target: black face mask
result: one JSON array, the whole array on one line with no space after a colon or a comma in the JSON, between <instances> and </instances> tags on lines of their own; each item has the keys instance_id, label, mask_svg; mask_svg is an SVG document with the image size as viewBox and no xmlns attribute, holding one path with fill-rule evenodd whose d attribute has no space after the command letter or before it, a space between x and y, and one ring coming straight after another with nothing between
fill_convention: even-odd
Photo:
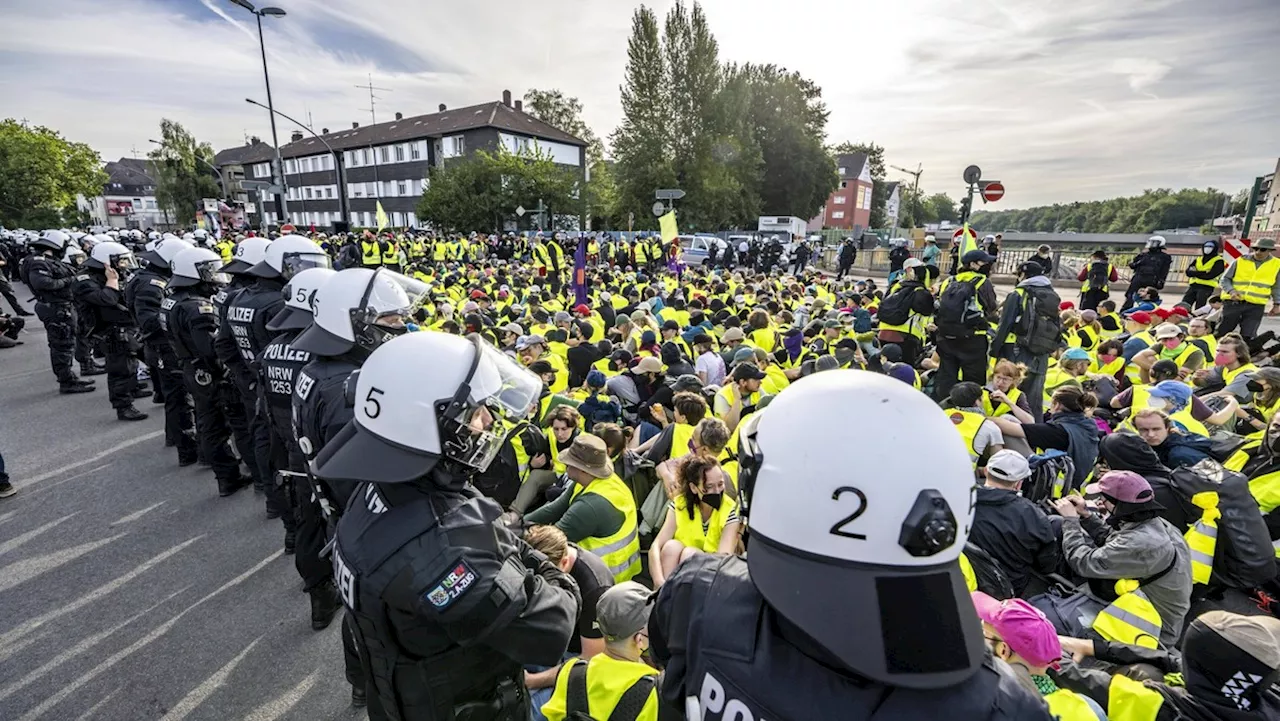
<instances>
[{"instance_id":1,"label":"black face mask","mask_svg":"<svg viewBox=\"0 0 1280 721\"><path fill-rule=\"evenodd\" d=\"M719 509L723 503L724 493L706 493L701 496L701 501L715 509Z\"/></svg>"},{"instance_id":2,"label":"black face mask","mask_svg":"<svg viewBox=\"0 0 1280 721\"><path fill-rule=\"evenodd\" d=\"M1260 393L1265 390L1265 386L1261 382L1254 380L1249 380L1246 385L1248 390L1253 393Z\"/></svg>"}]
</instances>

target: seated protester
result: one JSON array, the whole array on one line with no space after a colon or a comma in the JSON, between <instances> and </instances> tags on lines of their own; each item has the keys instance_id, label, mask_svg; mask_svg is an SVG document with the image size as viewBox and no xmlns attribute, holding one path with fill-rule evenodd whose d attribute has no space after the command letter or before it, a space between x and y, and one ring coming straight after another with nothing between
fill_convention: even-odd
<instances>
[{"instance_id":1,"label":"seated protester","mask_svg":"<svg viewBox=\"0 0 1280 721\"><path fill-rule=\"evenodd\" d=\"M1058 687L1048 675L1050 667L1057 667L1062 655L1062 647L1055 629L1044 613L1021 598L998 600L980 591L974 591L971 596L983 628L983 637L992 656L1005 662L1019 681L1029 692L1042 696L1054 718L1072 721L1107 721L1107 715L1094 699Z\"/></svg>"},{"instance_id":2,"label":"seated protester","mask_svg":"<svg viewBox=\"0 0 1280 721\"><path fill-rule=\"evenodd\" d=\"M761 392L770 395L776 395L786 389L792 381L801 377L802 369L798 367L785 369L776 361L774 354L766 352L758 348L754 352L755 365L765 373L766 377L762 383Z\"/></svg>"},{"instance_id":3,"label":"seated protester","mask_svg":"<svg viewBox=\"0 0 1280 721\"><path fill-rule=\"evenodd\" d=\"M1019 388L1026 375L1026 366L1006 359L1001 359L995 363L989 382L983 389L982 404L984 415L991 417L1012 414L1020 421L1026 423L1034 422L1026 397Z\"/></svg>"},{"instance_id":4,"label":"seated protester","mask_svg":"<svg viewBox=\"0 0 1280 721\"><path fill-rule=\"evenodd\" d=\"M1049 412L1044 423L1022 423L1006 415L991 419L1000 429L1006 438L1024 438L1034 451L1061 450L1071 456L1075 469L1071 487L1079 488L1092 471L1097 459L1099 429L1091 417L1096 404L1095 396L1074 385L1066 385L1056 390L1049 404Z\"/></svg>"},{"instance_id":5,"label":"seated protester","mask_svg":"<svg viewBox=\"0 0 1280 721\"><path fill-rule=\"evenodd\" d=\"M1153 385L1138 384L1131 387L1113 397L1110 404L1113 409L1130 409L1130 414L1146 408L1154 408L1168 412L1171 416L1177 413L1184 429L1207 435L1206 425L1222 425L1228 421L1237 408L1234 398L1229 398L1225 401L1223 410L1215 412L1199 397L1193 394L1190 387L1176 380L1178 368L1172 360L1160 360L1153 364L1149 372Z\"/></svg>"},{"instance_id":6,"label":"seated protester","mask_svg":"<svg viewBox=\"0 0 1280 721\"><path fill-rule=\"evenodd\" d=\"M1197 393L1203 397L1219 397L1234 396L1239 403L1247 403L1251 398L1251 392L1248 388L1248 381L1252 379L1257 369L1251 361L1248 345L1241 336L1233 333L1219 339L1213 369L1201 368L1192 375L1192 381L1197 389Z\"/></svg>"},{"instance_id":7,"label":"seated protester","mask_svg":"<svg viewBox=\"0 0 1280 721\"><path fill-rule=\"evenodd\" d=\"M1098 614L1091 628L1106 640L1155 648L1157 642L1168 649L1177 645L1190 604L1192 588L1190 551L1182 531L1159 516L1160 506L1150 485L1138 472L1111 470L1085 489L1086 494L1101 495L1101 508L1110 516L1105 524L1086 505L1081 495L1066 496L1053 504L1062 517L1062 550L1067 565L1074 574L1089 579L1092 592L1105 601L1118 600ZM1149 626L1159 627L1158 638L1143 629ZM1141 627L1132 623L1130 617L1145 622Z\"/></svg>"},{"instance_id":8,"label":"seated protester","mask_svg":"<svg viewBox=\"0 0 1280 721\"><path fill-rule=\"evenodd\" d=\"M850 293L846 300L846 307L840 312L850 314L853 319L852 325L854 333L863 333L870 332L873 328L871 315L863 306L863 297L856 293Z\"/></svg>"},{"instance_id":9,"label":"seated protester","mask_svg":"<svg viewBox=\"0 0 1280 721\"><path fill-rule=\"evenodd\" d=\"M684 358L682 351L675 343L667 342L660 346L660 359L666 367L665 374L666 379L674 379L683 375L695 375L695 367Z\"/></svg>"},{"instance_id":10,"label":"seated protester","mask_svg":"<svg viewBox=\"0 0 1280 721\"><path fill-rule=\"evenodd\" d=\"M708 407L705 399L700 393L685 391L675 393L672 403L673 422L666 422L666 409L659 406L652 406L654 416L661 419L664 425L662 432L637 447L637 452L644 453L649 461L656 465L666 460L683 456L692 451L692 438L695 426L708 414Z\"/></svg>"},{"instance_id":11,"label":"seated protester","mask_svg":"<svg viewBox=\"0 0 1280 721\"><path fill-rule=\"evenodd\" d=\"M566 467L566 473L574 483L572 490L561 494L556 500L524 516L526 522L532 524L553 524L563 532L568 540L579 544L579 548L598 554L609 568L616 582L629 580L641 571L639 543L637 532L637 509L631 491L616 474L605 443L598 436L582 433L575 438L572 445L561 452L557 460Z\"/></svg>"},{"instance_id":12,"label":"seated protester","mask_svg":"<svg viewBox=\"0 0 1280 721\"><path fill-rule=\"evenodd\" d=\"M719 386L725 381L726 369L723 359L714 349L714 344L711 336L704 332L700 332L693 338L693 344L696 354L695 373L705 386Z\"/></svg>"},{"instance_id":13,"label":"seated protester","mask_svg":"<svg viewBox=\"0 0 1280 721\"><path fill-rule=\"evenodd\" d=\"M970 381L963 381L952 387L949 396L949 408L946 412L962 437L976 469L987 458L1003 448L1004 440L999 427L985 417L981 404L982 388Z\"/></svg>"},{"instance_id":14,"label":"seated protester","mask_svg":"<svg viewBox=\"0 0 1280 721\"><path fill-rule=\"evenodd\" d=\"M528 366L529 370L540 378L543 383L537 411L537 421L545 425L545 419L550 412L556 408L563 405L575 406L579 402L570 396L553 392L552 387L563 372L556 369L552 363L544 359L535 361Z\"/></svg>"},{"instance_id":15,"label":"seated protester","mask_svg":"<svg viewBox=\"0 0 1280 721\"><path fill-rule=\"evenodd\" d=\"M1119 340L1112 339L1102 341L1095 350L1091 364L1088 373L1111 378L1118 382L1124 378L1125 362L1123 356L1123 344Z\"/></svg>"},{"instance_id":16,"label":"seated protester","mask_svg":"<svg viewBox=\"0 0 1280 721\"><path fill-rule=\"evenodd\" d=\"M1201 517L1202 511L1175 487L1171 478L1171 469L1162 463L1156 451L1143 439L1132 433L1115 433L1103 439L1099 447L1100 458L1110 469L1132 471L1141 475L1153 490L1155 502L1159 505L1158 514L1184 533L1193 522Z\"/></svg>"},{"instance_id":17,"label":"seated protester","mask_svg":"<svg viewBox=\"0 0 1280 721\"><path fill-rule=\"evenodd\" d=\"M736 550L740 533L740 525L736 502L726 494L726 483L715 459L700 455L690 455L679 461L676 474L678 490L667 506L666 517L649 550L650 571L655 588L660 587L681 562L698 553L732 554Z\"/></svg>"},{"instance_id":18,"label":"seated protester","mask_svg":"<svg viewBox=\"0 0 1280 721\"><path fill-rule=\"evenodd\" d=\"M1138 435L1155 451L1161 463L1171 469L1193 466L1201 461L1211 458L1212 443L1208 437L1189 433L1175 427L1173 421L1164 411L1153 408L1145 408L1135 412L1130 421Z\"/></svg>"},{"instance_id":19,"label":"seated protester","mask_svg":"<svg viewBox=\"0 0 1280 721\"><path fill-rule=\"evenodd\" d=\"M660 430L674 421L670 411L674 405L675 395L682 392L688 392L703 395L703 386L695 375L685 375L660 384L646 402L641 404L640 417ZM647 442L653 436L649 436L638 440Z\"/></svg>"},{"instance_id":20,"label":"seated protester","mask_svg":"<svg viewBox=\"0 0 1280 721\"><path fill-rule=\"evenodd\" d=\"M595 605L600 634L604 637L604 651L586 660L576 659L564 664L556 678L554 693L540 710L547 721L572 721L576 719L615 719L614 709L639 708L638 712L624 717L638 721L658 721L658 699L656 691L660 678L660 673L641 658L648 650L648 625L653 593L637 583L624 581L605 591Z\"/></svg>"},{"instance_id":21,"label":"seated protester","mask_svg":"<svg viewBox=\"0 0 1280 721\"><path fill-rule=\"evenodd\" d=\"M10 348L18 345L22 345L23 341L17 340L18 335L23 329L25 325L25 318L21 317L14 317L6 314L0 313L0 348Z\"/></svg>"},{"instance_id":22,"label":"seated protester","mask_svg":"<svg viewBox=\"0 0 1280 721\"><path fill-rule=\"evenodd\" d=\"M1125 331L1122 319L1116 312L1116 305L1114 301L1108 299L1100 302L1096 310L1098 323L1101 329L1101 337L1105 340L1114 339L1123 334Z\"/></svg>"},{"instance_id":23,"label":"seated protester","mask_svg":"<svg viewBox=\"0 0 1280 721\"><path fill-rule=\"evenodd\" d=\"M605 393L607 378L603 372L599 370L593 369L586 374L585 386L587 390L587 396L577 408L583 419L584 427L591 428L600 423L620 423L622 416L622 407L619 401Z\"/></svg>"},{"instance_id":24,"label":"seated protester","mask_svg":"<svg viewBox=\"0 0 1280 721\"><path fill-rule=\"evenodd\" d=\"M598 346L592 341L598 338L596 330L590 323L583 321L575 321L571 327L567 342L566 358L568 374L568 385L572 388L577 388L582 386L589 371L601 360L605 357Z\"/></svg>"},{"instance_id":25,"label":"seated protester","mask_svg":"<svg viewBox=\"0 0 1280 721\"><path fill-rule=\"evenodd\" d=\"M1126 363L1130 361L1140 352L1149 348L1155 344L1155 339L1150 330L1153 322L1153 316L1148 311L1136 311L1131 313L1124 319L1124 327L1129 336L1124 345L1124 356Z\"/></svg>"},{"instance_id":26,"label":"seated protester","mask_svg":"<svg viewBox=\"0 0 1280 721\"><path fill-rule=\"evenodd\" d=\"M597 607L602 594L614 585L613 577L603 562L594 554L583 552L574 544L568 542L562 531L553 526L538 525L530 527L525 533L524 539L531 547L544 555L563 572L572 576L578 587L581 601L576 622L577 634L571 637L566 654L588 660L605 650L605 643L598 624ZM539 671L525 671L525 684L530 693L531 706L535 714L550 699L561 664Z\"/></svg>"},{"instance_id":27,"label":"seated protester","mask_svg":"<svg viewBox=\"0 0 1280 721\"><path fill-rule=\"evenodd\" d=\"M1056 366L1052 366L1047 370L1044 383L1044 404L1048 404L1056 390L1061 387L1071 386L1083 389L1082 380L1087 377L1091 361L1089 353L1081 348L1068 348L1061 355Z\"/></svg>"},{"instance_id":28,"label":"seated protester","mask_svg":"<svg viewBox=\"0 0 1280 721\"><path fill-rule=\"evenodd\" d=\"M1254 371L1254 377L1246 384L1253 397L1250 401L1236 410L1235 415L1237 419L1235 430L1239 434L1249 436L1261 433L1270 422L1280 404L1280 368L1267 366Z\"/></svg>"},{"instance_id":29,"label":"seated protester","mask_svg":"<svg viewBox=\"0 0 1280 721\"><path fill-rule=\"evenodd\" d=\"M646 330L641 333L639 342L637 343L636 356L641 358L646 357L660 358L661 354L661 348L657 342L657 333L652 330Z\"/></svg>"},{"instance_id":30,"label":"seated protester","mask_svg":"<svg viewBox=\"0 0 1280 721\"><path fill-rule=\"evenodd\" d=\"M735 429L743 418L755 411L760 399L761 382L768 376L752 363L744 362L734 367L727 383L716 393L713 409L715 416L724 421L731 431Z\"/></svg>"},{"instance_id":31,"label":"seated protester","mask_svg":"<svg viewBox=\"0 0 1280 721\"><path fill-rule=\"evenodd\" d=\"M743 345L745 340L745 335L740 327L732 326L728 326L720 336L720 347L719 355L727 368L732 365L733 357ZM736 318L732 318L733 322L738 320Z\"/></svg>"},{"instance_id":32,"label":"seated protester","mask_svg":"<svg viewBox=\"0 0 1280 721\"><path fill-rule=\"evenodd\" d=\"M645 357L629 367L622 364L620 374L606 380L606 391L620 401L623 409L623 418L627 425L638 426L641 422L640 409L642 404L648 401L658 387L662 385L659 380L663 373L662 364L657 358ZM615 351L614 362L619 365L630 361L631 355L625 351ZM657 433L657 427L650 424L648 435Z\"/></svg>"},{"instance_id":33,"label":"seated protester","mask_svg":"<svg viewBox=\"0 0 1280 721\"><path fill-rule=\"evenodd\" d=\"M1172 323L1163 323L1156 328L1155 333L1156 345L1137 354L1133 359L1133 364L1138 367L1142 380L1147 381L1147 372L1157 360L1171 360L1178 368L1178 378L1185 380L1204 365L1205 359L1203 351L1196 345L1188 342L1182 328Z\"/></svg>"},{"instance_id":34,"label":"seated protester","mask_svg":"<svg viewBox=\"0 0 1280 721\"><path fill-rule=\"evenodd\" d=\"M563 404L551 410L543 420L546 446L529 458L530 473L512 504L512 509L522 514L540 505L544 492L566 476L566 467L559 458L563 450L569 448L580 431L581 417L577 409Z\"/></svg>"},{"instance_id":35,"label":"seated protester","mask_svg":"<svg viewBox=\"0 0 1280 721\"><path fill-rule=\"evenodd\" d=\"M1212 359L1216 356L1217 340L1214 336L1212 323L1203 317L1191 317L1187 323L1188 341L1201 349L1206 359Z\"/></svg>"},{"instance_id":36,"label":"seated protester","mask_svg":"<svg viewBox=\"0 0 1280 721\"><path fill-rule=\"evenodd\" d=\"M681 329L688 323L682 324L676 320L666 320L661 327L661 345L672 344L676 346L681 356L691 359L693 358L693 350L681 335ZM667 313L672 312L668 309Z\"/></svg>"},{"instance_id":37,"label":"seated protester","mask_svg":"<svg viewBox=\"0 0 1280 721\"><path fill-rule=\"evenodd\" d=\"M561 357L550 352L547 340L541 335L523 336L516 344L516 348L521 360L527 367L539 360L546 360L556 370L556 378L554 383L549 384L552 393L560 393L568 387L568 374L565 362Z\"/></svg>"},{"instance_id":38,"label":"seated protester","mask_svg":"<svg viewBox=\"0 0 1280 721\"><path fill-rule=\"evenodd\" d=\"M987 463L985 484L976 489L973 520L970 529L969 541L979 547L1000 564L1016 596L1022 596L1033 574L1048 575L1056 572L1060 558L1058 541L1047 516L1032 502L1020 494L1022 484L1031 474L1027 459L1015 451L1006 449L995 453Z\"/></svg>"},{"instance_id":39,"label":"seated protester","mask_svg":"<svg viewBox=\"0 0 1280 721\"><path fill-rule=\"evenodd\" d=\"M1280 619L1259 615L1243 615L1214 609L1199 616L1188 625L1180 654L1101 640L1059 638L1064 650L1074 655L1076 662L1048 672L1057 684L1108 705L1112 720L1141 719L1148 721L1275 721L1280 718L1280 693L1273 683L1261 682L1280 673ZM1114 667L1141 663L1154 666L1166 681L1135 680L1122 673L1114 674L1078 663L1090 657ZM1182 685L1170 680L1181 675Z\"/></svg>"}]
</instances>

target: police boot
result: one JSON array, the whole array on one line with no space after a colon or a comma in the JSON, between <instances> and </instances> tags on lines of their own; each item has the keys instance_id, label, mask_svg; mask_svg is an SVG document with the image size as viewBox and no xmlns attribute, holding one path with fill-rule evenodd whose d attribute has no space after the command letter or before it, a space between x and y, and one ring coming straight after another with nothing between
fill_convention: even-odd
<instances>
[{"instance_id":1,"label":"police boot","mask_svg":"<svg viewBox=\"0 0 1280 721\"><path fill-rule=\"evenodd\" d=\"M352 685L351 701L352 705L357 708L364 708L367 704L366 688L362 685Z\"/></svg>"},{"instance_id":2,"label":"police boot","mask_svg":"<svg viewBox=\"0 0 1280 721\"><path fill-rule=\"evenodd\" d=\"M123 408L117 410L117 419L124 421L139 421L147 419L149 415L139 411L132 406Z\"/></svg>"},{"instance_id":3,"label":"police boot","mask_svg":"<svg viewBox=\"0 0 1280 721\"><path fill-rule=\"evenodd\" d=\"M230 496L251 483L251 479L242 475L233 481L228 483L219 482L219 497L225 497Z\"/></svg>"},{"instance_id":4,"label":"police boot","mask_svg":"<svg viewBox=\"0 0 1280 721\"><path fill-rule=\"evenodd\" d=\"M145 398L151 396L152 392L150 388L144 385L139 385L133 392L132 396L136 399ZM163 399L159 402L163 403Z\"/></svg>"},{"instance_id":5,"label":"police boot","mask_svg":"<svg viewBox=\"0 0 1280 721\"><path fill-rule=\"evenodd\" d=\"M322 585L313 588L309 590L311 610L311 627L317 631L325 629L332 621L340 609L341 605L336 589L331 582L327 582Z\"/></svg>"},{"instance_id":6,"label":"police boot","mask_svg":"<svg viewBox=\"0 0 1280 721\"><path fill-rule=\"evenodd\" d=\"M296 532L293 530L287 530L285 535L284 544L284 551L286 555L291 555L295 553L296 541Z\"/></svg>"},{"instance_id":7,"label":"police boot","mask_svg":"<svg viewBox=\"0 0 1280 721\"><path fill-rule=\"evenodd\" d=\"M76 381L68 384L60 384L59 389L59 393L66 394L87 393L96 390L96 386L90 382Z\"/></svg>"},{"instance_id":8,"label":"police boot","mask_svg":"<svg viewBox=\"0 0 1280 721\"><path fill-rule=\"evenodd\" d=\"M80 369L80 376L89 376L102 375L107 373L105 367L100 367L92 363L87 364L81 364Z\"/></svg>"}]
</instances>

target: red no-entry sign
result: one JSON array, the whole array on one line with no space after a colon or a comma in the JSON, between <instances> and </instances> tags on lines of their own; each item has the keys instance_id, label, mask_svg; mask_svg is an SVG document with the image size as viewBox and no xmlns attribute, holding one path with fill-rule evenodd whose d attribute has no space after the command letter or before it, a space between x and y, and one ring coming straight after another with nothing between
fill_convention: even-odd
<instances>
[{"instance_id":1,"label":"red no-entry sign","mask_svg":"<svg viewBox=\"0 0 1280 721\"><path fill-rule=\"evenodd\" d=\"M1002 198L1005 192L1004 186L998 182L991 182L984 185L981 190L982 197L987 202L993 202Z\"/></svg>"}]
</instances>

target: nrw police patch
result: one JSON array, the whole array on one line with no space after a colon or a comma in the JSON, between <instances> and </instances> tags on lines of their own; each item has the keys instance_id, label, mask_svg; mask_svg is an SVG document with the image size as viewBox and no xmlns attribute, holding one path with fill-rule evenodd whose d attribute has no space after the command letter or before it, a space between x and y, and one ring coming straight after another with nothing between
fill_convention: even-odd
<instances>
[{"instance_id":1,"label":"nrw police patch","mask_svg":"<svg viewBox=\"0 0 1280 721\"><path fill-rule=\"evenodd\" d=\"M430 590L423 594L423 598L435 608L442 611L448 608L473 587L478 577L476 573L465 561L460 559Z\"/></svg>"}]
</instances>

